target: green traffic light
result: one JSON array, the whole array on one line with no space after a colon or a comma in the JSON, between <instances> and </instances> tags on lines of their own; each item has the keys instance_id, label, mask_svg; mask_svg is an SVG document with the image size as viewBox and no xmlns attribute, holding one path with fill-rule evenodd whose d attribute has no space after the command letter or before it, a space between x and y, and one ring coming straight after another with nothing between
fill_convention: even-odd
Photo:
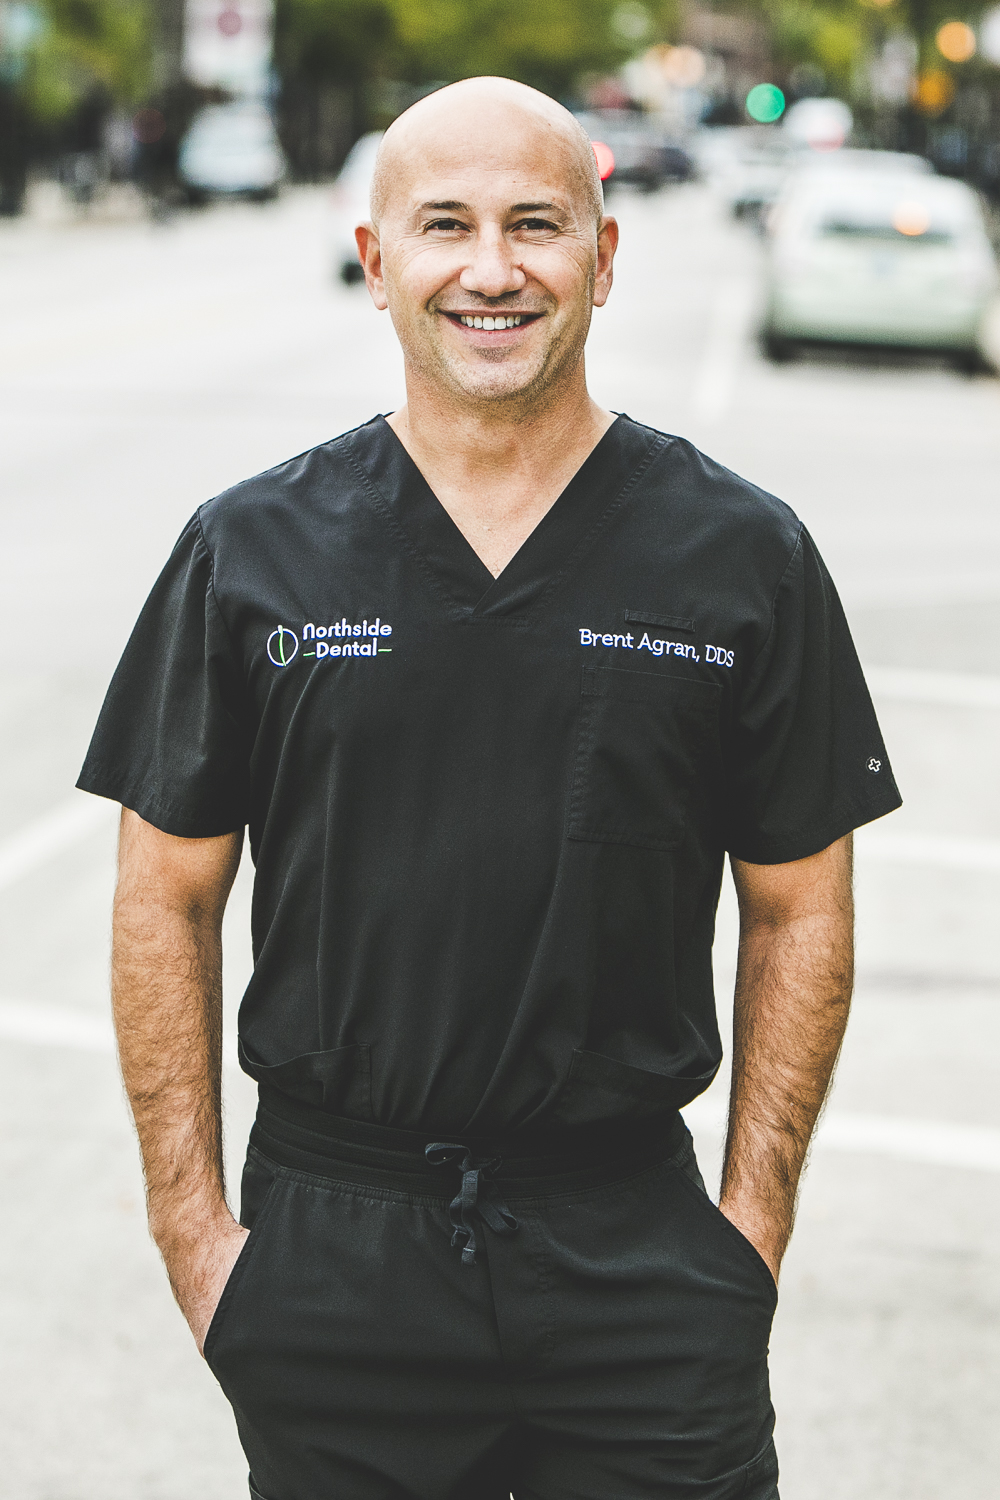
<instances>
[{"instance_id":1,"label":"green traffic light","mask_svg":"<svg viewBox=\"0 0 1000 1500\"><path fill-rule=\"evenodd\" d=\"M782 91L773 84L761 83L751 89L745 101L745 107L751 118L760 123L771 123L780 118L785 108L785 99Z\"/></svg>"}]
</instances>

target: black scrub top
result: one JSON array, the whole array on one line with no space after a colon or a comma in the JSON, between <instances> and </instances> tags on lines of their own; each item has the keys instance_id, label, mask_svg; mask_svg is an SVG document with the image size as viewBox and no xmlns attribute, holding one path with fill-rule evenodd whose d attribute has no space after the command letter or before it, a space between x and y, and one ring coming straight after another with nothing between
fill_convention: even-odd
<instances>
[{"instance_id":1,"label":"black scrub top","mask_svg":"<svg viewBox=\"0 0 1000 1500\"><path fill-rule=\"evenodd\" d=\"M334 1114L417 1131L494 1134L653 1119L689 1102L709 1085L721 1061L710 958L724 854L764 865L807 857L901 802L837 593L808 534L788 507L711 461L688 443L619 417L498 579L492 579L382 417L212 499L187 525L144 608L113 680L79 782L174 836L213 837L248 826L254 863L253 973L240 1010L240 1061L252 1077Z\"/></svg>"}]
</instances>

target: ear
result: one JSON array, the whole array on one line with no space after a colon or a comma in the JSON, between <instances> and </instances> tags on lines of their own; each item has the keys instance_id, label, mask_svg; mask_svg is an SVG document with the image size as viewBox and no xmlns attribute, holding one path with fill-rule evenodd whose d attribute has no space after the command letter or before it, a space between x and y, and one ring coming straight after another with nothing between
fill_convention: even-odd
<instances>
[{"instance_id":1,"label":"ear","mask_svg":"<svg viewBox=\"0 0 1000 1500\"><path fill-rule=\"evenodd\" d=\"M597 254L595 273L594 305L599 307L604 305L610 293L613 280L613 261L619 238L619 228L615 219L607 216L602 219L598 229Z\"/></svg>"},{"instance_id":2,"label":"ear","mask_svg":"<svg viewBox=\"0 0 1000 1500\"><path fill-rule=\"evenodd\" d=\"M380 310L385 310L388 304L386 299L382 274L380 242L375 226L369 223L356 227L355 235L359 259L364 270L366 283L375 306Z\"/></svg>"}]
</instances>

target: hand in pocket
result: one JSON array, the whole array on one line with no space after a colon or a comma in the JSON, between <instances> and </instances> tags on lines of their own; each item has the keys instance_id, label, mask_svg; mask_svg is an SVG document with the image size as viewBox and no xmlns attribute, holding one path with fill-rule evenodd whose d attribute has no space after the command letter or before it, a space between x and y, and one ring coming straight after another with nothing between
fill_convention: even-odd
<instances>
[{"instance_id":1,"label":"hand in pocket","mask_svg":"<svg viewBox=\"0 0 1000 1500\"><path fill-rule=\"evenodd\" d=\"M205 1339L226 1285L250 1232L235 1221L227 1212L226 1217L206 1228L198 1235L175 1239L171 1245L160 1244L174 1294L195 1339L199 1351L203 1356Z\"/></svg>"}]
</instances>

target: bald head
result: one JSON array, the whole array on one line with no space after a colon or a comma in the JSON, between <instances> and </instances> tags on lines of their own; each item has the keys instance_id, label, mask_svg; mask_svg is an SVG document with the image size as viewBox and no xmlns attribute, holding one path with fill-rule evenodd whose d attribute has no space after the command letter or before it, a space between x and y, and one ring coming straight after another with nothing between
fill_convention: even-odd
<instances>
[{"instance_id":1,"label":"bald head","mask_svg":"<svg viewBox=\"0 0 1000 1500\"><path fill-rule=\"evenodd\" d=\"M520 147L533 156L541 148L570 196L581 198L586 216L599 223L604 211L602 187L590 139L573 115L551 98L527 86L505 78L485 77L464 80L434 92L403 113L387 130L379 149L371 189L371 216L377 226L398 200L405 199L415 178L437 166L447 171L449 163L475 164L485 172L501 167L508 170Z\"/></svg>"}]
</instances>

